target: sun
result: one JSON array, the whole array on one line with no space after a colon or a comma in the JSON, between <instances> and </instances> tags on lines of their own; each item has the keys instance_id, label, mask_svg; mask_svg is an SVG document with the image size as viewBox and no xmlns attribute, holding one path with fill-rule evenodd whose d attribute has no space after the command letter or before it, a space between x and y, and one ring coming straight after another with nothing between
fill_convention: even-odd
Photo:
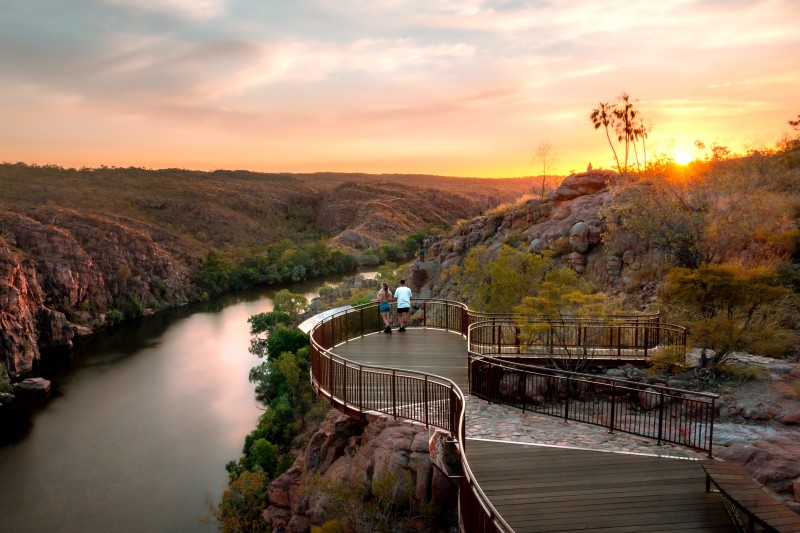
<instances>
[{"instance_id":1,"label":"sun","mask_svg":"<svg viewBox=\"0 0 800 533\"><path fill-rule=\"evenodd\" d=\"M686 165L692 161L693 159L691 155L684 151L679 151L674 154L673 159L677 164L682 165Z\"/></svg>"}]
</instances>

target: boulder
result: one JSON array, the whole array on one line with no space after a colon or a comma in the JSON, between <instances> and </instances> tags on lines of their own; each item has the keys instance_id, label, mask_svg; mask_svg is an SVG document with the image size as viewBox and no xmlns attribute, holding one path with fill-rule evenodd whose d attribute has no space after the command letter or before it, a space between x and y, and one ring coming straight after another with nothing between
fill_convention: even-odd
<instances>
[{"instance_id":1,"label":"boulder","mask_svg":"<svg viewBox=\"0 0 800 533\"><path fill-rule=\"evenodd\" d=\"M31 394L42 395L50 391L51 383L49 380L39 377L35 378L29 378L13 385L15 394Z\"/></svg>"},{"instance_id":2,"label":"boulder","mask_svg":"<svg viewBox=\"0 0 800 533\"><path fill-rule=\"evenodd\" d=\"M590 231L589 226L584 222L578 222L570 228L569 235L569 242L571 247L574 252L585 253L588 251L590 245L588 236Z\"/></svg>"},{"instance_id":3,"label":"boulder","mask_svg":"<svg viewBox=\"0 0 800 533\"><path fill-rule=\"evenodd\" d=\"M800 425L800 412L794 413L786 415L781 418L781 423L788 425Z\"/></svg>"},{"instance_id":4,"label":"boulder","mask_svg":"<svg viewBox=\"0 0 800 533\"><path fill-rule=\"evenodd\" d=\"M582 173L574 174L565 178L556 190L551 194L550 199L557 202L570 200L580 196L593 194L606 188L609 180L616 176L615 172L598 170L592 170Z\"/></svg>"}]
</instances>

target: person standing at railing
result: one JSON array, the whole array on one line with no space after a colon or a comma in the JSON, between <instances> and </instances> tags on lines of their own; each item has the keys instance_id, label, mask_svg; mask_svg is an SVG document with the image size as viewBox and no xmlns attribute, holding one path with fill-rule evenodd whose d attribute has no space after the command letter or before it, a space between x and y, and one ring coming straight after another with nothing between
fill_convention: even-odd
<instances>
[{"instance_id":1,"label":"person standing at railing","mask_svg":"<svg viewBox=\"0 0 800 533\"><path fill-rule=\"evenodd\" d=\"M382 289L377 294L377 301L380 302L379 307L379 311L385 325L383 332L388 334L392 334L391 325L391 305L392 293L389 289L388 285L385 281L382 285Z\"/></svg>"},{"instance_id":2,"label":"person standing at railing","mask_svg":"<svg viewBox=\"0 0 800 533\"><path fill-rule=\"evenodd\" d=\"M394 293L394 297L397 302L397 311L398 321L400 326L398 330L400 332L404 332L408 323L411 299L412 295L411 289L407 287L404 279L400 279L399 286Z\"/></svg>"}]
</instances>

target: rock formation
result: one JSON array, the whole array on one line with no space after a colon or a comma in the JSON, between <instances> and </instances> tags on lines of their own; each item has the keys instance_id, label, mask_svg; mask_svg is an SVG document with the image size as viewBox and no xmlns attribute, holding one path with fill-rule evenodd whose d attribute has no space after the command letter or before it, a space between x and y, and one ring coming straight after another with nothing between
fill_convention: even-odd
<instances>
[{"instance_id":1,"label":"rock formation","mask_svg":"<svg viewBox=\"0 0 800 533\"><path fill-rule=\"evenodd\" d=\"M34 368L42 350L71 347L75 331L88 331L102 323L108 310L138 303L142 308L185 304L191 297L190 259L169 251L155 241L151 233L136 227L135 223L117 218L77 213L71 210L49 207L24 214L0 207L0 347L0 360L12 381L27 374Z\"/></svg>"},{"instance_id":2,"label":"rock formation","mask_svg":"<svg viewBox=\"0 0 800 533\"><path fill-rule=\"evenodd\" d=\"M422 426L400 420L396 421L383 417L369 417L369 423L360 423L336 411L330 411L301 454L290 469L271 483L269 490L270 507L265 511L265 518L276 532L296 533L309 531L310 525L323 523L327 518L326 511L330 505L330 493L319 486L327 486L337 491L338 497L350 490L359 490L392 476L400 481L397 499L400 508L404 508L412 502L429 508L441 520L444 516L454 526L457 490L454 482L431 464L428 446L428 430ZM412 523L415 531L435 531L449 528L431 518L416 518Z\"/></svg>"},{"instance_id":3,"label":"rock formation","mask_svg":"<svg viewBox=\"0 0 800 533\"><path fill-rule=\"evenodd\" d=\"M636 279L636 272L645 262L657 259L657 254L632 238L618 238L612 243L602 243L602 235L606 227L601 211L610 200L609 183L618 178L614 172L602 170L593 170L568 176L547 201L533 199L515 207L478 217L460 224L443 236L430 238L424 243L427 261L411 269L425 268L427 283L421 288L420 296L456 297L453 287L439 275L450 266L460 264L467 252L474 246L483 245L490 250L498 250L504 243L515 246L524 245L532 252L551 251L560 266L571 268L590 279L611 289L620 289Z\"/></svg>"}]
</instances>

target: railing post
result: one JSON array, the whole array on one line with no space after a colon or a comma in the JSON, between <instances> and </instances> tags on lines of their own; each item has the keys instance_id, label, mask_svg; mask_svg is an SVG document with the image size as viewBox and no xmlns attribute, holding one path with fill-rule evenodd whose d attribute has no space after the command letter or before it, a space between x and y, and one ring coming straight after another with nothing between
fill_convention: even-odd
<instances>
[{"instance_id":1,"label":"railing post","mask_svg":"<svg viewBox=\"0 0 800 533\"><path fill-rule=\"evenodd\" d=\"M609 432L613 433L615 425L616 403L616 389L615 382L612 381L611 402L611 408L610 423Z\"/></svg>"},{"instance_id":2,"label":"railing post","mask_svg":"<svg viewBox=\"0 0 800 533\"><path fill-rule=\"evenodd\" d=\"M624 326L620 325L618 326L617 327L617 346L618 358L621 358L621 349L622 341L621 343L623 332L622 327Z\"/></svg>"},{"instance_id":3,"label":"railing post","mask_svg":"<svg viewBox=\"0 0 800 533\"><path fill-rule=\"evenodd\" d=\"M343 365L343 396L345 412L347 407L348 400L347 387L347 362L348 361L344 360Z\"/></svg>"},{"instance_id":4,"label":"railing post","mask_svg":"<svg viewBox=\"0 0 800 533\"><path fill-rule=\"evenodd\" d=\"M449 329L449 305L446 301L445 304L445 330L448 331Z\"/></svg>"},{"instance_id":5,"label":"railing post","mask_svg":"<svg viewBox=\"0 0 800 533\"><path fill-rule=\"evenodd\" d=\"M363 367L359 363L358 374L358 385L359 407L360 412L363 416L364 409L363 394Z\"/></svg>"},{"instance_id":6,"label":"railing post","mask_svg":"<svg viewBox=\"0 0 800 533\"><path fill-rule=\"evenodd\" d=\"M715 402L716 398L712 396L711 409L710 423L708 426L708 457L713 459L713 452L712 454L713 446L713 430L715 418Z\"/></svg>"},{"instance_id":7,"label":"railing post","mask_svg":"<svg viewBox=\"0 0 800 533\"><path fill-rule=\"evenodd\" d=\"M473 388L472 385L472 380L471 378L472 374L471 369L472 371L472 361L470 353L468 351L467 356L467 364L468 378L467 382L468 386L468 390L471 394Z\"/></svg>"},{"instance_id":8,"label":"railing post","mask_svg":"<svg viewBox=\"0 0 800 533\"><path fill-rule=\"evenodd\" d=\"M427 323L427 302L423 302L423 327L426 327Z\"/></svg>"},{"instance_id":9,"label":"railing post","mask_svg":"<svg viewBox=\"0 0 800 533\"><path fill-rule=\"evenodd\" d=\"M397 407L396 398L396 371L392 369L392 408L393 416L396 420L397 416L397 412L396 405Z\"/></svg>"},{"instance_id":10,"label":"railing post","mask_svg":"<svg viewBox=\"0 0 800 533\"><path fill-rule=\"evenodd\" d=\"M425 374L424 387L423 393L424 413L424 422L427 429L429 422L429 418L428 411L429 413L428 394L428 376L429 375Z\"/></svg>"},{"instance_id":11,"label":"railing post","mask_svg":"<svg viewBox=\"0 0 800 533\"><path fill-rule=\"evenodd\" d=\"M658 431L657 444L663 444L662 439L663 434L664 414L664 395L663 391L659 391L659 422Z\"/></svg>"},{"instance_id":12,"label":"railing post","mask_svg":"<svg viewBox=\"0 0 800 533\"><path fill-rule=\"evenodd\" d=\"M649 340L649 332L650 328L649 325L645 326L644 335L644 356L646 360L648 354Z\"/></svg>"},{"instance_id":13,"label":"railing post","mask_svg":"<svg viewBox=\"0 0 800 533\"><path fill-rule=\"evenodd\" d=\"M364 333L364 312L363 308L361 309L360 310L360 336L363 337Z\"/></svg>"},{"instance_id":14,"label":"railing post","mask_svg":"<svg viewBox=\"0 0 800 533\"><path fill-rule=\"evenodd\" d=\"M566 379L566 391L565 412L564 417L566 422L569 418L569 411L571 391L570 377L567 374Z\"/></svg>"}]
</instances>

